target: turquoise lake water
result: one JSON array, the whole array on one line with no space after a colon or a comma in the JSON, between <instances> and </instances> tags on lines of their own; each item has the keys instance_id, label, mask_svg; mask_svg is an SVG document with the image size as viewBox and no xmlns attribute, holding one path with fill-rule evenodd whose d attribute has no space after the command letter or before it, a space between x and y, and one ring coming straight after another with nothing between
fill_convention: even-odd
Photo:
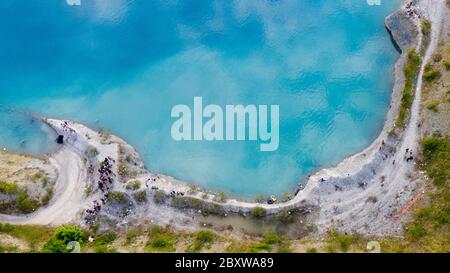
<instances>
[{"instance_id":1,"label":"turquoise lake water","mask_svg":"<svg viewBox=\"0 0 450 273\"><path fill-rule=\"evenodd\" d=\"M328 0L271 0L213 1L81 0L81 6L68 6L64 0L49 1L2 0L0 4L0 119L0 146L17 151L39 154L52 150L53 135L48 136L40 123L23 113L29 112L52 117L77 120L98 128L104 128L124 138L141 153L149 170L166 174L210 188L246 196L253 196L258 193L277 194L290 190L316 169L335 164L348 155L360 151L372 141L381 130L388 109L393 80L393 67L398 55L384 26L384 18L398 7L399 0L382 1L381 6L369 6L365 0L332 1ZM251 104L280 105L280 146L276 152L260 152L258 142L175 142L169 132L173 121L170 116L171 108L178 103L192 105L194 96L203 96L203 104Z\"/></svg>"}]
</instances>

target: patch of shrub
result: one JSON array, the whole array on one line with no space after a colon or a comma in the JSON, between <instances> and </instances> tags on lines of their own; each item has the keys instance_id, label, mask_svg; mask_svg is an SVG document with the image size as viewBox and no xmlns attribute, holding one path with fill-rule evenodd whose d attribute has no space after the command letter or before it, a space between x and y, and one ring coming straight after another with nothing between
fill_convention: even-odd
<instances>
[{"instance_id":1,"label":"patch of shrub","mask_svg":"<svg viewBox=\"0 0 450 273\"><path fill-rule=\"evenodd\" d=\"M202 230L196 233L194 242L188 247L187 251L190 252L197 252L201 250L206 247L210 247L211 245L214 241L216 237L211 231L207 230Z\"/></svg>"},{"instance_id":2,"label":"patch of shrub","mask_svg":"<svg viewBox=\"0 0 450 273\"><path fill-rule=\"evenodd\" d=\"M275 232L267 232L263 237L263 243L271 245L278 244L282 242L283 242L284 239L276 234Z\"/></svg>"},{"instance_id":3,"label":"patch of shrub","mask_svg":"<svg viewBox=\"0 0 450 273\"><path fill-rule=\"evenodd\" d=\"M426 107L427 109L432 111L434 112L438 112L439 101L435 100L431 102L426 105Z\"/></svg>"},{"instance_id":4,"label":"patch of shrub","mask_svg":"<svg viewBox=\"0 0 450 273\"><path fill-rule=\"evenodd\" d=\"M265 216L266 214L266 210L264 208L260 207L254 207L251 211L251 215L256 218L261 218Z\"/></svg>"},{"instance_id":5,"label":"patch of shrub","mask_svg":"<svg viewBox=\"0 0 450 273\"><path fill-rule=\"evenodd\" d=\"M360 234L349 235L351 234L344 234L339 232L335 230L331 230L328 235L328 241L327 250L330 252L334 252L338 249L340 249L340 251L345 252L349 251L350 247L358 242L360 238Z\"/></svg>"},{"instance_id":6,"label":"patch of shrub","mask_svg":"<svg viewBox=\"0 0 450 273\"><path fill-rule=\"evenodd\" d=\"M306 253L317 253L318 252L316 248L312 247L308 248L307 247Z\"/></svg>"},{"instance_id":7,"label":"patch of shrub","mask_svg":"<svg viewBox=\"0 0 450 273\"><path fill-rule=\"evenodd\" d=\"M30 225L21 225L1 224L0 222L0 233L4 233L16 238L18 238L27 242L30 248L34 249L37 244L41 242L44 242L51 238L53 233L52 229L44 226Z\"/></svg>"},{"instance_id":8,"label":"patch of shrub","mask_svg":"<svg viewBox=\"0 0 450 273\"><path fill-rule=\"evenodd\" d=\"M407 61L403 69L404 74L405 78L405 85L402 91L401 103L400 105L399 114L396 121L396 127L403 127L413 100L413 94L414 82L419 72L422 61L422 57L413 49L409 49L407 55Z\"/></svg>"},{"instance_id":9,"label":"patch of shrub","mask_svg":"<svg viewBox=\"0 0 450 273\"><path fill-rule=\"evenodd\" d=\"M442 60L442 55L438 53L437 53L435 54L434 54L432 58L434 62L438 63L439 62Z\"/></svg>"},{"instance_id":10,"label":"patch of shrub","mask_svg":"<svg viewBox=\"0 0 450 273\"><path fill-rule=\"evenodd\" d=\"M126 186L126 189L129 190L138 190L141 186L141 182L138 180L134 180L129 182L128 182Z\"/></svg>"},{"instance_id":11,"label":"patch of shrub","mask_svg":"<svg viewBox=\"0 0 450 273\"><path fill-rule=\"evenodd\" d=\"M136 202L141 203L146 203L147 201L147 194L145 190L141 190L143 191L139 191L133 194L133 196Z\"/></svg>"},{"instance_id":12,"label":"patch of shrub","mask_svg":"<svg viewBox=\"0 0 450 273\"><path fill-rule=\"evenodd\" d=\"M433 68L428 71L424 73L423 78L428 82L432 82L432 81L441 77L441 73L438 69L434 68Z\"/></svg>"},{"instance_id":13,"label":"patch of shrub","mask_svg":"<svg viewBox=\"0 0 450 273\"><path fill-rule=\"evenodd\" d=\"M220 192L214 197L214 201L223 203L224 202L227 200L227 194L224 192Z\"/></svg>"},{"instance_id":14,"label":"patch of shrub","mask_svg":"<svg viewBox=\"0 0 450 273\"><path fill-rule=\"evenodd\" d=\"M44 252L59 253L66 253L70 251L67 248L67 244L72 241L75 241L82 244L86 241L87 237L87 233L79 229L78 227L70 225L65 225L57 228L52 238L44 245L43 250Z\"/></svg>"},{"instance_id":15,"label":"patch of shrub","mask_svg":"<svg viewBox=\"0 0 450 273\"><path fill-rule=\"evenodd\" d=\"M252 253L258 253L262 251L271 252L272 250L272 246L268 244L262 243L254 243L250 248L249 252Z\"/></svg>"},{"instance_id":16,"label":"patch of shrub","mask_svg":"<svg viewBox=\"0 0 450 273\"><path fill-rule=\"evenodd\" d=\"M18 193L19 190L17 184L15 183L9 183L1 181L0 182L0 193L7 194L14 194Z\"/></svg>"},{"instance_id":17,"label":"patch of shrub","mask_svg":"<svg viewBox=\"0 0 450 273\"><path fill-rule=\"evenodd\" d=\"M449 137L428 137L423 139L420 141L423 157L421 164L430 178L433 179L435 185L440 186L444 185L448 182L449 178L450 160L450 141Z\"/></svg>"},{"instance_id":18,"label":"patch of shrub","mask_svg":"<svg viewBox=\"0 0 450 273\"><path fill-rule=\"evenodd\" d=\"M153 199L156 204L161 204L165 203L165 202L167 198L167 197L166 193L162 190L157 190L154 194Z\"/></svg>"},{"instance_id":19,"label":"patch of shrub","mask_svg":"<svg viewBox=\"0 0 450 273\"><path fill-rule=\"evenodd\" d=\"M53 188L47 188L46 190L46 194L43 196L41 202L43 206L47 205L53 196Z\"/></svg>"},{"instance_id":20,"label":"patch of shrub","mask_svg":"<svg viewBox=\"0 0 450 273\"><path fill-rule=\"evenodd\" d=\"M171 252L175 251L175 245L177 238L175 234L166 229L162 229L162 228L158 226L155 226L150 229L149 234L149 239L146 245L145 250L151 252Z\"/></svg>"},{"instance_id":21,"label":"patch of shrub","mask_svg":"<svg viewBox=\"0 0 450 273\"><path fill-rule=\"evenodd\" d=\"M446 68L447 71L450 70L450 61L444 61L443 63L445 68Z\"/></svg>"},{"instance_id":22,"label":"patch of shrub","mask_svg":"<svg viewBox=\"0 0 450 273\"><path fill-rule=\"evenodd\" d=\"M113 192L110 192L108 196L108 200L109 202L118 204L123 205L128 204L130 201L128 197L125 193L117 191Z\"/></svg>"},{"instance_id":23,"label":"patch of shrub","mask_svg":"<svg viewBox=\"0 0 450 273\"><path fill-rule=\"evenodd\" d=\"M33 212L39 207L39 203L37 201L30 199L28 193L25 191L20 191L17 196L16 200L16 204L19 211L26 214L29 213Z\"/></svg>"},{"instance_id":24,"label":"patch of shrub","mask_svg":"<svg viewBox=\"0 0 450 273\"><path fill-rule=\"evenodd\" d=\"M421 238L427 234L426 230L424 227L417 225L412 225L414 226L410 226L407 231L406 234L409 238L413 240L417 240L417 239Z\"/></svg>"}]
</instances>

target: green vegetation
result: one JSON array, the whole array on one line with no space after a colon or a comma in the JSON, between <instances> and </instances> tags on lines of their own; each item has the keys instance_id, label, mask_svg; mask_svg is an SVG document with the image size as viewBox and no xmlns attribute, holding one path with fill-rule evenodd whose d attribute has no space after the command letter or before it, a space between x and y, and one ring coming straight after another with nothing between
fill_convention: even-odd
<instances>
[{"instance_id":1,"label":"green vegetation","mask_svg":"<svg viewBox=\"0 0 450 273\"><path fill-rule=\"evenodd\" d=\"M431 22L423 19L421 22L421 28L423 36L423 42L421 50L421 54L424 55L426 51L428 45L429 45L431 37Z\"/></svg>"},{"instance_id":2,"label":"green vegetation","mask_svg":"<svg viewBox=\"0 0 450 273\"><path fill-rule=\"evenodd\" d=\"M89 243L85 246L90 247L92 247L95 253L115 253L118 251L110 246L117 238L116 234L112 232L107 232L109 233L102 234L95 238L95 240L91 243Z\"/></svg>"},{"instance_id":3,"label":"green vegetation","mask_svg":"<svg viewBox=\"0 0 450 273\"><path fill-rule=\"evenodd\" d=\"M413 215L413 219L405 228L405 232L406 240L387 240L382 243L382 250L388 252L435 252L450 253L450 231L449 227L450 219L450 188L449 177L450 163L450 136L432 136L421 140L422 157L420 161L420 168L426 171L427 176L433 181L434 188L428 192L427 197L415 210Z\"/></svg>"},{"instance_id":4,"label":"green vegetation","mask_svg":"<svg viewBox=\"0 0 450 273\"><path fill-rule=\"evenodd\" d=\"M316 248L312 247L308 248L307 248L306 252L309 253L317 253L318 252Z\"/></svg>"},{"instance_id":5,"label":"green vegetation","mask_svg":"<svg viewBox=\"0 0 450 273\"><path fill-rule=\"evenodd\" d=\"M450 136L442 137L435 136L431 137L428 137L421 140L421 144L423 157L421 164L423 168L427 173L427 174L434 182L435 186L448 186L449 179L450 161Z\"/></svg>"},{"instance_id":6,"label":"green vegetation","mask_svg":"<svg viewBox=\"0 0 450 273\"><path fill-rule=\"evenodd\" d=\"M215 196L214 201L223 203L224 202L227 200L227 194L224 192L220 192Z\"/></svg>"},{"instance_id":7,"label":"green vegetation","mask_svg":"<svg viewBox=\"0 0 450 273\"><path fill-rule=\"evenodd\" d=\"M158 226L155 226L150 229L149 234L149 239L146 244L145 251L150 252L171 252L175 251L175 244L177 240L177 236L173 233L167 229L164 229Z\"/></svg>"},{"instance_id":8,"label":"green vegetation","mask_svg":"<svg viewBox=\"0 0 450 273\"><path fill-rule=\"evenodd\" d=\"M154 195L153 198L154 202L157 204L161 204L165 203L165 202L167 198L167 197L166 193L162 190L157 190Z\"/></svg>"},{"instance_id":9,"label":"green vegetation","mask_svg":"<svg viewBox=\"0 0 450 273\"><path fill-rule=\"evenodd\" d=\"M194 242L187 248L187 252L198 252L205 248L210 248L216 237L211 231L207 230L203 230L196 233Z\"/></svg>"},{"instance_id":10,"label":"green vegetation","mask_svg":"<svg viewBox=\"0 0 450 273\"><path fill-rule=\"evenodd\" d=\"M43 250L44 252L59 253L66 253L70 251L67 248L67 244L72 241L78 242L78 243L82 244L86 241L87 237L87 233L79 229L78 227L69 225L65 225L57 228L52 238L44 245Z\"/></svg>"},{"instance_id":11,"label":"green vegetation","mask_svg":"<svg viewBox=\"0 0 450 273\"><path fill-rule=\"evenodd\" d=\"M206 202L204 201L196 198L188 197L173 197L171 201L172 206L173 206L180 209L192 208L191 209L201 210L203 215L217 215L221 216L225 215L225 210L220 206L222 205Z\"/></svg>"},{"instance_id":12,"label":"green vegetation","mask_svg":"<svg viewBox=\"0 0 450 273\"><path fill-rule=\"evenodd\" d=\"M141 203L146 203L147 201L147 194L145 190L141 190L143 191L139 191L133 194L133 196L136 202Z\"/></svg>"},{"instance_id":13,"label":"green vegetation","mask_svg":"<svg viewBox=\"0 0 450 273\"><path fill-rule=\"evenodd\" d=\"M266 210L264 208L260 207L254 207L251 211L251 215L256 218L261 218L265 216L266 214Z\"/></svg>"},{"instance_id":14,"label":"green vegetation","mask_svg":"<svg viewBox=\"0 0 450 273\"><path fill-rule=\"evenodd\" d=\"M127 177L129 174L128 170L125 165L121 164L119 164L118 167L118 174L122 177Z\"/></svg>"},{"instance_id":15,"label":"green vegetation","mask_svg":"<svg viewBox=\"0 0 450 273\"><path fill-rule=\"evenodd\" d=\"M142 231L139 229L131 229L133 230L129 230L126 234L126 238L125 245L129 245L135 242L135 241L138 237L142 235Z\"/></svg>"},{"instance_id":16,"label":"green vegetation","mask_svg":"<svg viewBox=\"0 0 450 273\"><path fill-rule=\"evenodd\" d=\"M1 181L0 182L0 193L7 194L17 194L19 190L18 191L18 187L16 183L9 183Z\"/></svg>"},{"instance_id":17,"label":"green vegetation","mask_svg":"<svg viewBox=\"0 0 450 273\"><path fill-rule=\"evenodd\" d=\"M128 204L130 200L126 194L122 192L114 191L116 192L111 192L108 197L108 201L114 203L124 205L124 204Z\"/></svg>"},{"instance_id":18,"label":"green vegetation","mask_svg":"<svg viewBox=\"0 0 450 273\"><path fill-rule=\"evenodd\" d=\"M290 241L283 238L284 237L278 236L274 231L266 233L263 237L262 244L263 245L277 246L277 252L282 253L288 253L292 251L290 245Z\"/></svg>"},{"instance_id":19,"label":"green vegetation","mask_svg":"<svg viewBox=\"0 0 450 273\"><path fill-rule=\"evenodd\" d=\"M426 107L427 109L432 111L434 112L438 112L439 101L435 100L434 100L430 102L426 105Z\"/></svg>"},{"instance_id":20,"label":"green vegetation","mask_svg":"<svg viewBox=\"0 0 450 273\"><path fill-rule=\"evenodd\" d=\"M43 206L47 205L53 196L53 188L47 188L46 190L46 194L43 196L41 202Z\"/></svg>"},{"instance_id":21,"label":"green vegetation","mask_svg":"<svg viewBox=\"0 0 450 273\"><path fill-rule=\"evenodd\" d=\"M351 235L347 234L343 234L335 230L331 230L328 234L328 240L327 238L328 243L326 247L327 251L333 253L338 251L338 250L342 252L347 252L349 251L351 246L360 242L362 238L359 234L355 234Z\"/></svg>"},{"instance_id":22,"label":"green vegetation","mask_svg":"<svg viewBox=\"0 0 450 273\"><path fill-rule=\"evenodd\" d=\"M18 225L2 224L0 222L0 233L7 234L13 237L26 241L28 245L33 251L37 251L36 247L39 244L46 241L51 238L53 231L52 229L44 226L25 225L23 226Z\"/></svg>"},{"instance_id":23,"label":"green vegetation","mask_svg":"<svg viewBox=\"0 0 450 273\"><path fill-rule=\"evenodd\" d=\"M437 63L441 61L443 57L442 56L441 54L437 53L432 56L433 61Z\"/></svg>"},{"instance_id":24,"label":"green vegetation","mask_svg":"<svg viewBox=\"0 0 450 273\"><path fill-rule=\"evenodd\" d=\"M450 61L446 61L448 60L444 61L443 63L447 71L450 70Z\"/></svg>"},{"instance_id":25,"label":"green vegetation","mask_svg":"<svg viewBox=\"0 0 450 273\"><path fill-rule=\"evenodd\" d=\"M94 157L98 155L99 154L97 148L94 147L90 148L88 152L90 153L88 154L89 156Z\"/></svg>"},{"instance_id":26,"label":"green vegetation","mask_svg":"<svg viewBox=\"0 0 450 273\"><path fill-rule=\"evenodd\" d=\"M37 201L30 199L28 193L24 191L20 191L18 194L16 201L16 205L19 211L26 214L34 211L39 207L39 203Z\"/></svg>"},{"instance_id":27,"label":"green vegetation","mask_svg":"<svg viewBox=\"0 0 450 273\"><path fill-rule=\"evenodd\" d=\"M264 243L256 243L252 245L251 246L249 252L252 253L258 253L262 251L269 252L273 251L272 250L272 246L268 244Z\"/></svg>"},{"instance_id":28,"label":"green vegetation","mask_svg":"<svg viewBox=\"0 0 450 273\"><path fill-rule=\"evenodd\" d=\"M134 180L129 182L128 182L126 186L126 189L129 190L138 190L141 186L141 182L138 180Z\"/></svg>"},{"instance_id":29,"label":"green vegetation","mask_svg":"<svg viewBox=\"0 0 450 273\"><path fill-rule=\"evenodd\" d=\"M403 127L404 125L412 103L414 95L413 90L415 84L415 80L419 71L422 60L421 56L413 49L409 49L407 56L407 61L403 69L404 74L405 78L405 85L402 94L401 102L400 107L399 114L396 121L396 127Z\"/></svg>"},{"instance_id":30,"label":"green vegetation","mask_svg":"<svg viewBox=\"0 0 450 273\"><path fill-rule=\"evenodd\" d=\"M437 68L430 64L427 64L425 68L425 72L423 76L423 79L424 77L425 81L430 82L434 81L434 80L439 78L442 76L441 73L438 68Z\"/></svg>"},{"instance_id":31,"label":"green vegetation","mask_svg":"<svg viewBox=\"0 0 450 273\"><path fill-rule=\"evenodd\" d=\"M1 243L3 242L0 242L0 253L12 253L17 252L17 247L13 245L5 245Z\"/></svg>"}]
</instances>

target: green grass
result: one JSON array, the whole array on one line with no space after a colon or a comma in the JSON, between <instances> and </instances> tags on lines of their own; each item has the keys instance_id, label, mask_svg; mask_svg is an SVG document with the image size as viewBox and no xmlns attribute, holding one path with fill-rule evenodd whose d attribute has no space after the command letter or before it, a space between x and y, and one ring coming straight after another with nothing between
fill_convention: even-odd
<instances>
[{"instance_id":1,"label":"green grass","mask_svg":"<svg viewBox=\"0 0 450 273\"><path fill-rule=\"evenodd\" d=\"M404 74L405 78L405 85L402 91L401 103L400 105L399 114L396 121L396 127L400 128L404 126L413 100L414 95L413 90L415 84L415 80L419 71L422 61L422 57L413 49L409 49L407 55L407 61L403 69Z\"/></svg>"},{"instance_id":2,"label":"green grass","mask_svg":"<svg viewBox=\"0 0 450 273\"><path fill-rule=\"evenodd\" d=\"M226 202L227 198L227 194L224 192L220 192L214 197L214 201L222 203Z\"/></svg>"},{"instance_id":3,"label":"green grass","mask_svg":"<svg viewBox=\"0 0 450 273\"><path fill-rule=\"evenodd\" d=\"M1 181L0 182L0 193L7 194L14 194L18 193L19 190L17 184L15 183L9 183Z\"/></svg>"},{"instance_id":4,"label":"green grass","mask_svg":"<svg viewBox=\"0 0 450 273\"><path fill-rule=\"evenodd\" d=\"M424 80L428 82L431 82L435 80L440 78L442 75L440 71L436 68L434 67L432 67L428 69L423 75Z\"/></svg>"},{"instance_id":5,"label":"green grass","mask_svg":"<svg viewBox=\"0 0 450 273\"><path fill-rule=\"evenodd\" d=\"M19 211L25 214L27 214L35 211L39 206L40 205L36 200L30 199L28 193L24 191L20 191L17 196L16 201L16 205Z\"/></svg>"},{"instance_id":6,"label":"green grass","mask_svg":"<svg viewBox=\"0 0 450 273\"><path fill-rule=\"evenodd\" d=\"M36 246L50 239L53 233L53 229L45 226L27 225L19 225L1 224L0 222L0 233L7 234L13 237L23 240L27 242L32 251L37 251Z\"/></svg>"},{"instance_id":7,"label":"green grass","mask_svg":"<svg viewBox=\"0 0 450 273\"><path fill-rule=\"evenodd\" d=\"M450 61L447 61L447 60L443 62L444 66L448 72L449 69L450 71Z\"/></svg>"},{"instance_id":8,"label":"green grass","mask_svg":"<svg viewBox=\"0 0 450 273\"><path fill-rule=\"evenodd\" d=\"M449 174L450 166L450 137L428 137L421 140L420 145L421 143L423 158L421 164L424 169L429 177L433 179L435 186L444 186L448 184L450 178Z\"/></svg>"},{"instance_id":9,"label":"green grass","mask_svg":"<svg viewBox=\"0 0 450 273\"><path fill-rule=\"evenodd\" d=\"M13 253L17 252L17 247L13 245L6 245L1 242L0 243L0 253Z\"/></svg>"},{"instance_id":10,"label":"green grass","mask_svg":"<svg viewBox=\"0 0 450 273\"><path fill-rule=\"evenodd\" d=\"M272 250L272 245L264 243L256 243L252 245L251 246L249 252L252 253L258 253L263 251L267 252L271 252Z\"/></svg>"},{"instance_id":11,"label":"green grass","mask_svg":"<svg viewBox=\"0 0 450 273\"><path fill-rule=\"evenodd\" d=\"M53 188L47 188L46 190L46 194L42 197L41 202L43 206L47 205L53 196Z\"/></svg>"},{"instance_id":12,"label":"green grass","mask_svg":"<svg viewBox=\"0 0 450 273\"><path fill-rule=\"evenodd\" d=\"M134 180L129 182L128 182L126 186L126 189L129 190L138 190L141 186L141 182L138 180Z\"/></svg>"},{"instance_id":13,"label":"green grass","mask_svg":"<svg viewBox=\"0 0 450 273\"><path fill-rule=\"evenodd\" d=\"M171 252L175 251L175 244L177 240L177 235L166 229L164 229L158 226L155 226L150 229L149 234L149 239L146 244L145 249L146 252Z\"/></svg>"},{"instance_id":14,"label":"green grass","mask_svg":"<svg viewBox=\"0 0 450 273\"><path fill-rule=\"evenodd\" d=\"M426 105L426 107L427 109L432 111L434 112L438 112L439 101L435 100L430 102Z\"/></svg>"},{"instance_id":15,"label":"green grass","mask_svg":"<svg viewBox=\"0 0 450 273\"><path fill-rule=\"evenodd\" d=\"M110 246L117 238L117 234L116 234L112 232L108 232L100 235L96 237L92 243L90 243L86 244L86 247L90 247L93 248L94 252L97 253L115 253L118 251Z\"/></svg>"},{"instance_id":16,"label":"green grass","mask_svg":"<svg viewBox=\"0 0 450 273\"><path fill-rule=\"evenodd\" d=\"M215 234L208 230L201 230L195 234L195 238L193 243L187 248L187 252L198 252L205 248L209 248L212 244L216 238Z\"/></svg>"},{"instance_id":17,"label":"green grass","mask_svg":"<svg viewBox=\"0 0 450 273\"><path fill-rule=\"evenodd\" d=\"M422 139L420 142L422 153L419 163L420 168L424 170L429 178L432 179L434 187L428 191L425 199L414 209L412 221L405 226L405 240L385 240L382 244L382 251L389 252L435 252L450 253L450 229L449 229L450 215L450 137L446 136L434 136Z\"/></svg>"},{"instance_id":18,"label":"green grass","mask_svg":"<svg viewBox=\"0 0 450 273\"><path fill-rule=\"evenodd\" d=\"M123 205L128 204L130 200L129 199L125 193L116 191L115 192L111 192L108 197L108 201Z\"/></svg>"},{"instance_id":19,"label":"green grass","mask_svg":"<svg viewBox=\"0 0 450 273\"><path fill-rule=\"evenodd\" d=\"M143 190L141 191L136 192L133 194L133 198L134 198L136 202L141 203L146 203L147 201L147 194L145 190Z\"/></svg>"},{"instance_id":20,"label":"green grass","mask_svg":"<svg viewBox=\"0 0 450 273\"><path fill-rule=\"evenodd\" d=\"M316 248L312 247L308 248L307 247L306 253L317 253L318 251Z\"/></svg>"},{"instance_id":21,"label":"green grass","mask_svg":"<svg viewBox=\"0 0 450 273\"><path fill-rule=\"evenodd\" d=\"M434 54L432 57L433 61L437 63L441 61L443 57L442 56L441 54L437 53L438 54Z\"/></svg>"},{"instance_id":22,"label":"green grass","mask_svg":"<svg viewBox=\"0 0 450 273\"><path fill-rule=\"evenodd\" d=\"M352 246L357 245L360 243L362 237L358 234L347 234L341 233L335 230L331 230L328 234L326 249L328 252L332 252L333 253L338 251L343 252L348 252Z\"/></svg>"},{"instance_id":23,"label":"green grass","mask_svg":"<svg viewBox=\"0 0 450 273\"><path fill-rule=\"evenodd\" d=\"M275 232L271 231L264 234L263 237L262 244L270 245L273 246L277 246L277 252L282 253L288 253L292 252L291 247L290 241L285 239L282 237L277 235Z\"/></svg>"},{"instance_id":24,"label":"green grass","mask_svg":"<svg viewBox=\"0 0 450 273\"><path fill-rule=\"evenodd\" d=\"M136 239L143 234L142 230L138 229L131 229L133 230L129 230L126 234L126 238L125 245L129 245L135 242Z\"/></svg>"},{"instance_id":25,"label":"green grass","mask_svg":"<svg viewBox=\"0 0 450 273\"><path fill-rule=\"evenodd\" d=\"M157 190L154 195L153 198L154 202L157 204L161 204L165 203L165 202L167 198L167 197L166 193L162 190Z\"/></svg>"},{"instance_id":26,"label":"green grass","mask_svg":"<svg viewBox=\"0 0 450 273\"><path fill-rule=\"evenodd\" d=\"M429 45L431 36L431 22L423 19L422 21L421 19L421 25L423 37L423 43L421 49L421 54L424 55L425 55L426 50L428 45Z\"/></svg>"},{"instance_id":27,"label":"green grass","mask_svg":"<svg viewBox=\"0 0 450 273\"><path fill-rule=\"evenodd\" d=\"M264 208L260 207L254 207L251 211L251 215L256 218L261 218L265 216L266 214L266 210Z\"/></svg>"}]
</instances>

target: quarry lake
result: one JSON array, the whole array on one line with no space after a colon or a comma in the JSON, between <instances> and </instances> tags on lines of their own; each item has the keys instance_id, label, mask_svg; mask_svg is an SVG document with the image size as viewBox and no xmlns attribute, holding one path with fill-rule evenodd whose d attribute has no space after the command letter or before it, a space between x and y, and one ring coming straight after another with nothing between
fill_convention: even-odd
<instances>
[{"instance_id":1,"label":"quarry lake","mask_svg":"<svg viewBox=\"0 0 450 273\"><path fill-rule=\"evenodd\" d=\"M48 153L54 149L54 137L34 115L74 120L96 128L102 128L123 138L137 149L150 171L166 174L207 188L244 196L260 194L280 194L290 190L316 169L335 164L347 156L363 149L374 140L382 128L389 105L393 82L393 66L399 56L384 25L384 18L398 8L399 0L381 2L380 6L371 6L364 0L333 1L329 0L297 0L189 1L103 0L81 1L81 6L70 6L64 1L38 1L4 0L0 2L0 130L0 146L10 150L35 154ZM276 150L268 152L260 151L261 141L176 141L171 136L171 110L176 104L192 105L194 97L202 97L204 105L279 105L279 144Z\"/></svg>"}]
</instances>

